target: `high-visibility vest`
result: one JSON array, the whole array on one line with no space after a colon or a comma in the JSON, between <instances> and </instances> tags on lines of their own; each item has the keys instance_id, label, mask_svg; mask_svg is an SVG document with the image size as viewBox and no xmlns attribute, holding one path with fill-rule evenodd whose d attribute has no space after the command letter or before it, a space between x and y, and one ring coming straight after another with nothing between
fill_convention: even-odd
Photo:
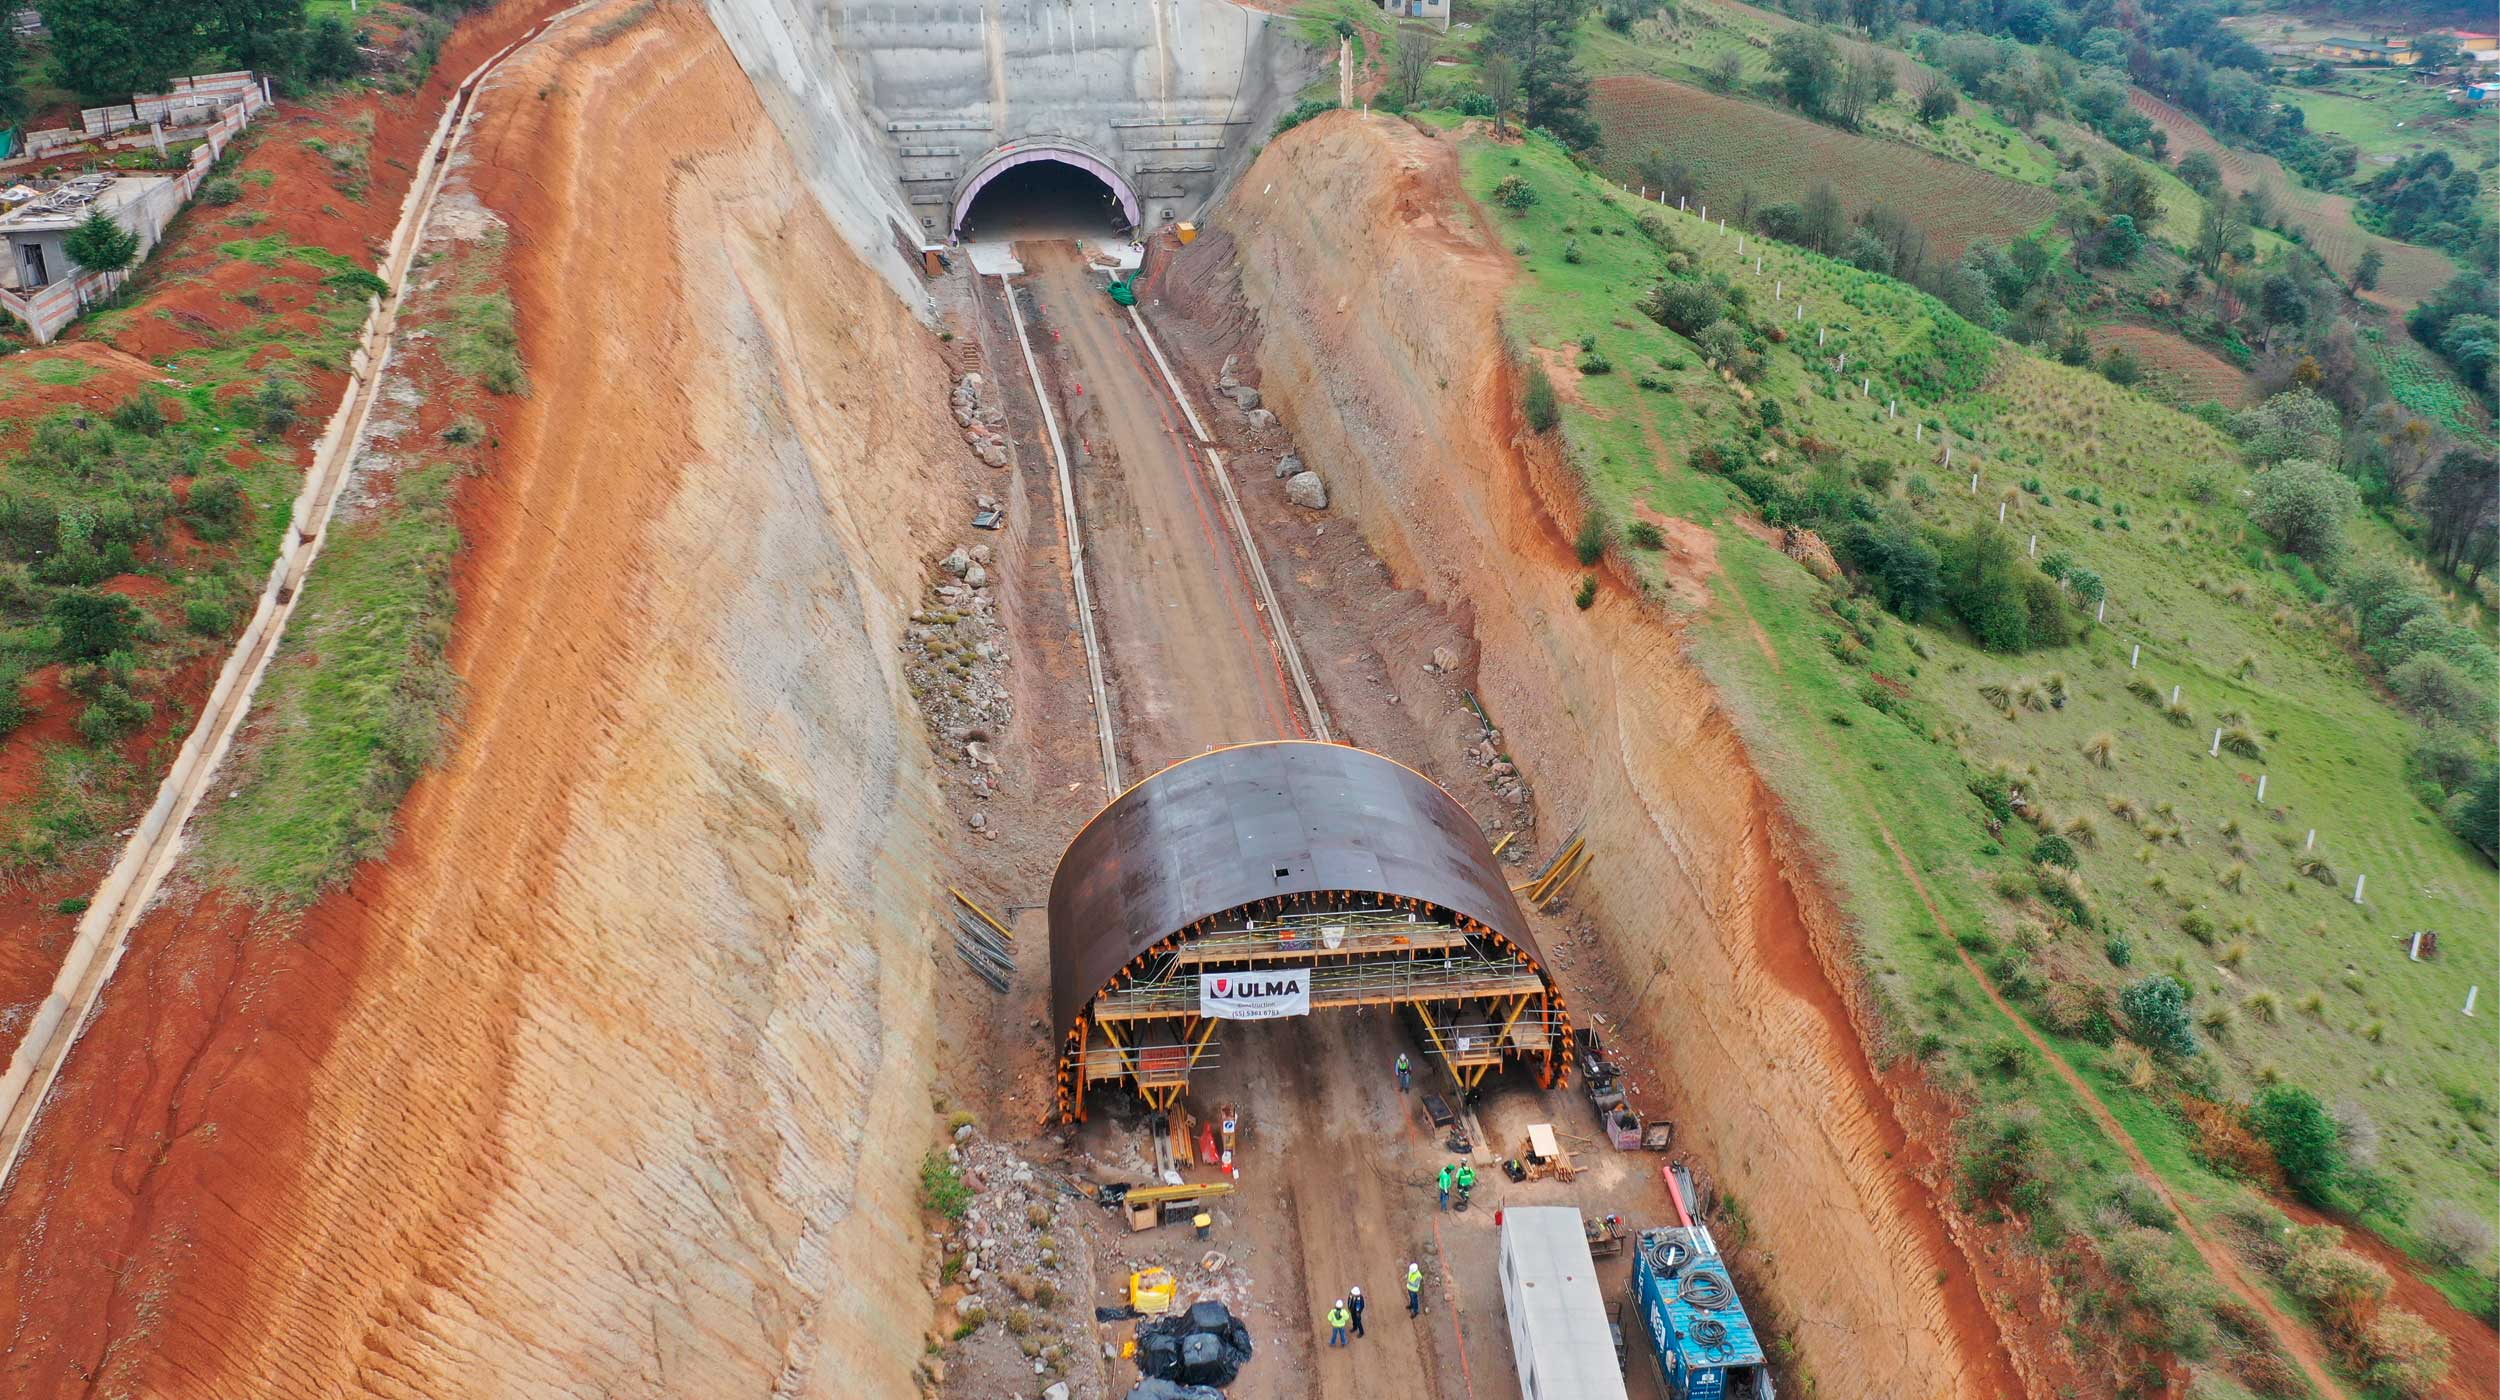
<instances>
[{"instance_id":1,"label":"high-visibility vest","mask_svg":"<svg viewBox=\"0 0 2500 1400\"><path fill-rule=\"evenodd\" d=\"M1409 1061L1407 1055L1402 1053L1397 1057L1396 1066L1399 1071L1406 1071L1409 1067Z\"/></svg>"},{"instance_id":2,"label":"high-visibility vest","mask_svg":"<svg viewBox=\"0 0 2500 1400\"><path fill-rule=\"evenodd\" d=\"M1422 1286L1423 1277L1419 1267L1411 1264L1406 1276L1406 1287L1409 1292L1419 1292Z\"/></svg>"},{"instance_id":3,"label":"high-visibility vest","mask_svg":"<svg viewBox=\"0 0 2500 1400\"><path fill-rule=\"evenodd\" d=\"M1457 1174L1457 1181L1460 1186L1471 1188L1475 1180L1475 1174L1471 1166L1460 1168Z\"/></svg>"},{"instance_id":4,"label":"high-visibility vest","mask_svg":"<svg viewBox=\"0 0 2500 1400\"><path fill-rule=\"evenodd\" d=\"M1345 1328L1351 1324L1351 1316L1345 1308L1333 1308L1328 1315L1328 1320L1332 1328Z\"/></svg>"},{"instance_id":5,"label":"high-visibility vest","mask_svg":"<svg viewBox=\"0 0 2500 1400\"><path fill-rule=\"evenodd\" d=\"M1438 1179L1440 1189L1445 1192L1451 1188L1454 1178L1454 1169L1446 1164L1440 1171Z\"/></svg>"}]
</instances>

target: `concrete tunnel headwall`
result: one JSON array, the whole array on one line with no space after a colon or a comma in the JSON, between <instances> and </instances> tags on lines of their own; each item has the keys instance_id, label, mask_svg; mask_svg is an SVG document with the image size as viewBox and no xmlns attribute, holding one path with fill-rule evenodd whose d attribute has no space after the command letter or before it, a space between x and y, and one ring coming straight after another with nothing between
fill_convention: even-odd
<instances>
[{"instance_id":1,"label":"concrete tunnel headwall","mask_svg":"<svg viewBox=\"0 0 2500 1400\"><path fill-rule=\"evenodd\" d=\"M1016 153L1044 149L1084 156L1055 156L1105 180L1134 221L1148 228L1196 218L1253 156L1277 116L1319 71L1322 55L1298 37L1289 19L1221 0L706 0L710 14L799 158L816 196L848 238L915 305L920 300L908 253L916 245L945 241L982 181Z\"/></svg>"}]
</instances>

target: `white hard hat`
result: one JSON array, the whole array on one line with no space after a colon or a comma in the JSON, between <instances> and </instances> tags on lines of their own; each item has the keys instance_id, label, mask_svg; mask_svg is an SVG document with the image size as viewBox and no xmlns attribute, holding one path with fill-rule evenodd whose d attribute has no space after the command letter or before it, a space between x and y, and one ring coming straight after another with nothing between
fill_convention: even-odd
<instances>
[{"instance_id":1,"label":"white hard hat","mask_svg":"<svg viewBox=\"0 0 2500 1400\"><path fill-rule=\"evenodd\" d=\"M1361 1297L1362 1291L1359 1286L1353 1286L1350 1290L1350 1295L1354 1297Z\"/></svg>"},{"instance_id":2,"label":"white hard hat","mask_svg":"<svg viewBox=\"0 0 2500 1400\"><path fill-rule=\"evenodd\" d=\"M1343 1307L1347 1300L1341 1297L1335 1300L1335 1305L1339 1307Z\"/></svg>"}]
</instances>

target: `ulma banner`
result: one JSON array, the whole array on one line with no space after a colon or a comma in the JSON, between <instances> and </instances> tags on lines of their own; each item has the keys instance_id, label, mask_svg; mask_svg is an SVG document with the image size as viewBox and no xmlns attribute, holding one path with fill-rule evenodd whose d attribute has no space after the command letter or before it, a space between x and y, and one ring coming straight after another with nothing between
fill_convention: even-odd
<instances>
[{"instance_id":1,"label":"ulma banner","mask_svg":"<svg viewBox=\"0 0 2500 1400\"><path fill-rule=\"evenodd\" d=\"M1200 973L1200 1014L1213 1019L1256 1020L1303 1016L1310 1012L1310 968L1270 969L1244 973Z\"/></svg>"}]
</instances>

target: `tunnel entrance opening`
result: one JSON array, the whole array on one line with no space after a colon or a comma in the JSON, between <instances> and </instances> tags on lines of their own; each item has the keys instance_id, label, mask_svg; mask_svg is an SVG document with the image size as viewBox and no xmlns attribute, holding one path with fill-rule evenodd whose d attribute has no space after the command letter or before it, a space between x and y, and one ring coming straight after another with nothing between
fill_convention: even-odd
<instances>
[{"instance_id":1,"label":"tunnel entrance opening","mask_svg":"<svg viewBox=\"0 0 2500 1400\"><path fill-rule=\"evenodd\" d=\"M956 202L955 233L965 241L1006 242L1028 238L1102 238L1126 235L1137 224L1139 212L1135 196L1108 165L1077 153L1035 150L1014 153L994 162L968 183Z\"/></svg>"}]
</instances>

